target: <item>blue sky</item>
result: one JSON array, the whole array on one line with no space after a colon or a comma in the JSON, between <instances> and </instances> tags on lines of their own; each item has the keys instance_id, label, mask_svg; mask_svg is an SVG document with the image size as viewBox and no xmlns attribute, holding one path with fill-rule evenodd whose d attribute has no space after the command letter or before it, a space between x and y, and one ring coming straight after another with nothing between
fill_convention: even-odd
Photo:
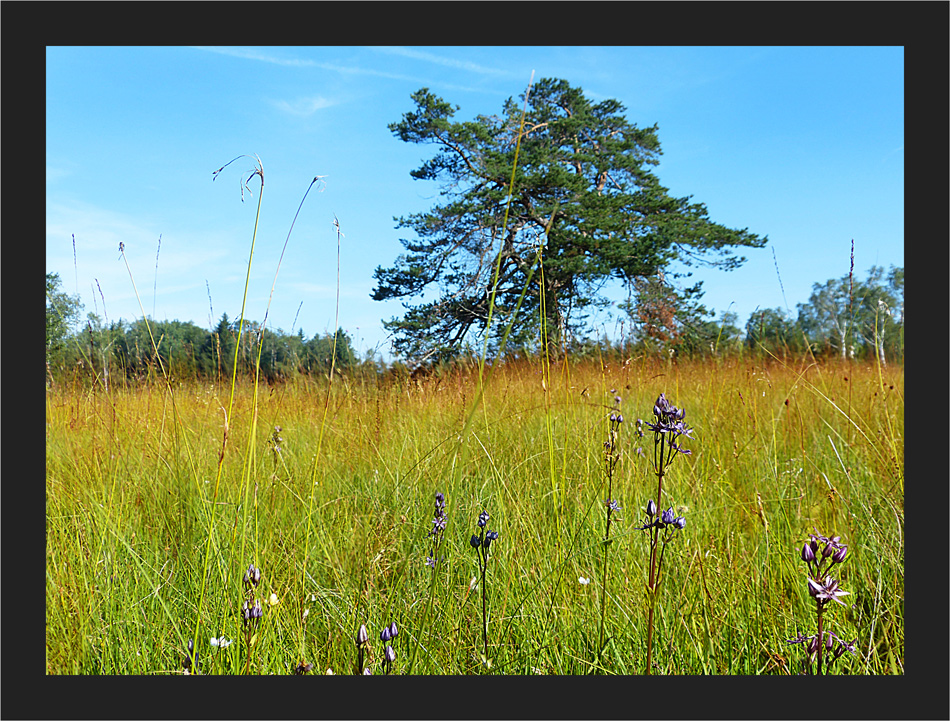
<instances>
[{"instance_id":1,"label":"blue sky","mask_svg":"<svg viewBox=\"0 0 950 721\"><path fill-rule=\"evenodd\" d=\"M136 287L145 313L160 320L188 320L207 328L225 312L234 319L240 311L259 185L253 180L242 204L241 182L254 163L242 157L212 181L212 172L242 153L260 156L265 176L263 204L248 296L247 317L264 318L279 257L300 200L315 175L324 179L308 196L287 246L268 316L268 325L311 335L333 330L337 291L337 218L341 232L339 325L350 333L358 350L376 349L388 357L389 343L380 321L402 313L400 303L371 301L374 268L390 266L403 249L393 217L427 209L438 199L436 186L411 179L409 173L432 155L432 148L399 142L386 127L413 108L409 95L424 86L460 108L456 119L500 112L505 99L522 94L531 76L564 78L596 101L613 98L625 104L629 120L643 127L658 123L663 155L655 173L672 194L705 203L713 221L770 237L765 249L746 249L747 264L735 272L698 271L708 308L737 313L741 327L756 307L789 307L807 301L813 284L847 275L854 238L856 275L862 279L871 265L904 266L904 53L899 47L49 47L46 53L46 268L62 277L64 291L80 295L85 309L112 320L142 317ZM595 320L610 335L616 331L616 318L605 314ZM123 241L132 277L117 251Z\"/></svg>"}]
</instances>

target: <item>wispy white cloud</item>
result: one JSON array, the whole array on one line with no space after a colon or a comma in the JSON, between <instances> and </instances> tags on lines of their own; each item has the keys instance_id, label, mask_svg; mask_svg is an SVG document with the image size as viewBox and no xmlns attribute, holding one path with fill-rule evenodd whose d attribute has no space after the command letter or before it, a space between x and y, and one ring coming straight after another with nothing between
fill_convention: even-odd
<instances>
[{"instance_id":1,"label":"wispy white cloud","mask_svg":"<svg viewBox=\"0 0 950 721\"><path fill-rule=\"evenodd\" d=\"M337 289L335 285L319 284L304 282L298 282L292 281L285 284L285 287L300 294L312 296L318 299L335 299L337 294ZM361 285L353 284L341 285L339 294L341 298L353 298L364 299L368 294L367 289Z\"/></svg>"},{"instance_id":2,"label":"wispy white cloud","mask_svg":"<svg viewBox=\"0 0 950 721\"><path fill-rule=\"evenodd\" d=\"M160 299L168 293L177 296L189 290L197 290L199 299L205 289L200 273L228 266L230 262L226 237L192 236L163 233L160 256L156 261L160 232L151 221L91 204L70 200L52 200L47 203L46 232L46 271L59 273L65 292L79 293L87 311L95 310L96 304L101 304L100 290L104 295L110 318L139 316L136 286L148 313L152 311L154 291ZM128 269L119 251L120 241L124 248ZM158 262L158 282L155 288L156 262ZM136 284L130 277L130 269Z\"/></svg>"},{"instance_id":3,"label":"wispy white cloud","mask_svg":"<svg viewBox=\"0 0 950 721\"><path fill-rule=\"evenodd\" d=\"M244 59L253 60L284 66L295 67L312 67L320 65L313 60L294 58L283 58L267 54L257 49L249 48L238 48L207 46L192 46L192 49L200 50Z\"/></svg>"},{"instance_id":4,"label":"wispy white cloud","mask_svg":"<svg viewBox=\"0 0 950 721\"><path fill-rule=\"evenodd\" d=\"M281 100L272 100L271 103L278 109L282 111L293 115L305 117L311 115L319 110L336 105L338 101L328 99L321 96L316 96L312 97L300 97L293 101Z\"/></svg>"},{"instance_id":5,"label":"wispy white cloud","mask_svg":"<svg viewBox=\"0 0 950 721\"><path fill-rule=\"evenodd\" d=\"M380 46L371 48L375 51L422 61L478 74L502 77L510 77L514 74L510 70L489 67L466 60L438 55L430 52L395 46Z\"/></svg>"},{"instance_id":6,"label":"wispy white cloud","mask_svg":"<svg viewBox=\"0 0 950 721\"><path fill-rule=\"evenodd\" d=\"M353 76L359 75L406 82L415 85L437 85L447 89L476 92L485 92L483 89L436 81L430 78L424 78L354 65L345 65L317 61L312 59L279 57L254 48L237 48L198 46L192 46L193 49L286 67L311 68ZM468 70L474 73L511 76L511 72L489 68L465 61L458 61L424 52L400 48L380 48L374 47L370 49L414 58L446 66Z\"/></svg>"},{"instance_id":7,"label":"wispy white cloud","mask_svg":"<svg viewBox=\"0 0 950 721\"><path fill-rule=\"evenodd\" d=\"M64 168L47 165L46 168L46 182L48 183L60 180L72 174L71 171Z\"/></svg>"}]
</instances>

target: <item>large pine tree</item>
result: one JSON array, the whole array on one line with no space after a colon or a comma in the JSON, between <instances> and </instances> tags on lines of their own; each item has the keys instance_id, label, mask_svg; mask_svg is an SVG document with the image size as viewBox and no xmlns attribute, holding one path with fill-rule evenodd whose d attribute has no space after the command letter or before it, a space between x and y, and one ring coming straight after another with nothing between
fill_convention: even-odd
<instances>
[{"instance_id":1,"label":"large pine tree","mask_svg":"<svg viewBox=\"0 0 950 721\"><path fill-rule=\"evenodd\" d=\"M708 263L729 270L745 261L731 252L734 246L762 247L767 239L711 222L704 204L670 196L651 171L661 153L656 126L639 128L624 117L625 107L615 99L593 104L582 91L563 80L543 79L529 91L507 223L505 217L525 97L506 101L502 116L480 116L469 122L454 122L455 107L423 88L412 95L416 108L388 127L402 141L435 146L437 153L410 174L417 179L439 181L443 200L428 211L396 219L398 226L412 230L415 237L401 240L407 252L397 258L392 268L376 268L373 299L407 298L405 316L383 323L395 336L395 352L416 360L451 355L464 343L484 334L491 314L490 342L496 347L510 323L509 343L537 348L542 322L549 342L558 347L573 333L584 332L585 307L606 304L602 291L606 282L616 279L631 289L636 279L654 276L675 261Z\"/></svg>"}]
</instances>

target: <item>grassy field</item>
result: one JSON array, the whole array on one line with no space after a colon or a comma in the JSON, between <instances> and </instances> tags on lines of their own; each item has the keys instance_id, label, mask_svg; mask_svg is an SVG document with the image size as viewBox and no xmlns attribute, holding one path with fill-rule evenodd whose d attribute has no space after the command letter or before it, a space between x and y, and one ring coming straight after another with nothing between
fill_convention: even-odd
<instances>
[{"instance_id":1,"label":"grassy field","mask_svg":"<svg viewBox=\"0 0 950 721\"><path fill-rule=\"evenodd\" d=\"M157 383L137 390L55 387L46 392L46 658L48 674L263 674L314 673L477 674L643 674L646 670L650 537L644 508L656 495L652 433L638 437L636 419L649 420L660 392L684 411L694 434L664 476L662 504L687 520L663 549L663 576L655 599L652 674L794 674L802 671L807 646L787 640L816 633L816 606L809 593L802 548L815 530L848 546L847 558L833 572L848 595L826 607L823 627L855 645L829 668L837 674L903 674L904 664L904 382L902 366L735 361L679 363L636 358L614 363L499 365L479 380L476 369L416 380L345 377L299 380L271 387L236 386L230 418L230 387ZM612 410L623 414L609 496L604 447ZM498 533L483 568L470 540L489 529ZM437 495L444 494L444 531L433 534ZM617 500L606 548L605 500ZM365 623L369 640L357 645L357 631ZM484 529L476 524L482 510L491 516ZM394 621L397 637L379 636ZM189 640L198 658L187 662Z\"/></svg>"}]
</instances>

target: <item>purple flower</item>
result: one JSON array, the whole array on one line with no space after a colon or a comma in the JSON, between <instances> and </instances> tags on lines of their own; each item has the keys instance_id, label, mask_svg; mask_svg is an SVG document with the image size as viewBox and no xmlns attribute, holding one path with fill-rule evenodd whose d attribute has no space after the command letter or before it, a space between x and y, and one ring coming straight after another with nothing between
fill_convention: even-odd
<instances>
[{"instance_id":1,"label":"purple flower","mask_svg":"<svg viewBox=\"0 0 950 721\"><path fill-rule=\"evenodd\" d=\"M835 658L839 657L846 651L847 651L854 655L857 655L855 645L857 642L857 638L850 642L847 642L839 639L839 645L835 651Z\"/></svg>"},{"instance_id":2,"label":"purple flower","mask_svg":"<svg viewBox=\"0 0 950 721\"><path fill-rule=\"evenodd\" d=\"M244 600L241 611L242 615L242 622L245 628L250 624L256 626L263 614L262 608L259 601L255 601L252 606L248 600Z\"/></svg>"},{"instance_id":3,"label":"purple flower","mask_svg":"<svg viewBox=\"0 0 950 721\"><path fill-rule=\"evenodd\" d=\"M675 516L672 506L662 513L661 519L663 524L667 525L672 524L675 520Z\"/></svg>"},{"instance_id":4,"label":"purple flower","mask_svg":"<svg viewBox=\"0 0 950 721\"><path fill-rule=\"evenodd\" d=\"M808 563L815 561L815 554L810 544L806 543L802 548L801 552L801 556L802 560Z\"/></svg>"},{"instance_id":5,"label":"purple flower","mask_svg":"<svg viewBox=\"0 0 950 721\"><path fill-rule=\"evenodd\" d=\"M245 588L248 589L252 586L256 587L259 583L261 579L261 570L255 567L253 563L251 563L245 573L243 579Z\"/></svg>"},{"instance_id":6,"label":"purple flower","mask_svg":"<svg viewBox=\"0 0 950 721\"><path fill-rule=\"evenodd\" d=\"M653 412L655 419L654 423L642 422L646 426L657 435L671 434L670 445L674 451L687 455L691 455L691 451L682 447L675 442L676 438L681 435L691 438L692 429L683 422L685 415L685 410L676 407L669 403L664 394L661 393L653 407ZM638 429L641 422L638 418Z\"/></svg>"},{"instance_id":7,"label":"purple flower","mask_svg":"<svg viewBox=\"0 0 950 721\"><path fill-rule=\"evenodd\" d=\"M787 639L786 642L790 644L796 644L805 642L810 641L812 637L806 636L799 631L798 635L792 639Z\"/></svg>"},{"instance_id":8,"label":"purple flower","mask_svg":"<svg viewBox=\"0 0 950 721\"><path fill-rule=\"evenodd\" d=\"M481 528L485 527L490 517L487 511L483 511L479 514L477 525Z\"/></svg>"},{"instance_id":9,"label":"purple flower","mask_svg":"<svg viewBox=\"0 0 950 721\"><path fill-rule=\"evenodd\" d=\"M437 536L440 532L445 530L447 520L444 516L442 517L437 517L432 520L433 528L428 535Z\"/></svg>"},{"instance_id":10,"label":"purple flower","mask_svg":"<svg viewBox=\"0 0 950 721\"><path fill-rule=\"evenodd\" d=\"M839 598L850 593L840 589L837 581L829 577L820 580L808 579L809 591L810 595L816 599L821 604L827 603L828 600L833 600L845 607L846 604Z\"/></svg>"},{"instance_id":11,"label":"purple flower","mask_svg":"<svg viewBox=\"0 0 950 721\"><path fill-rule=\"evenodd\" d=\"M361 624L356 636L356 645L361 646L367 642L369 637L368 631L365 624Z\"/></svg>"}]
</instances>

